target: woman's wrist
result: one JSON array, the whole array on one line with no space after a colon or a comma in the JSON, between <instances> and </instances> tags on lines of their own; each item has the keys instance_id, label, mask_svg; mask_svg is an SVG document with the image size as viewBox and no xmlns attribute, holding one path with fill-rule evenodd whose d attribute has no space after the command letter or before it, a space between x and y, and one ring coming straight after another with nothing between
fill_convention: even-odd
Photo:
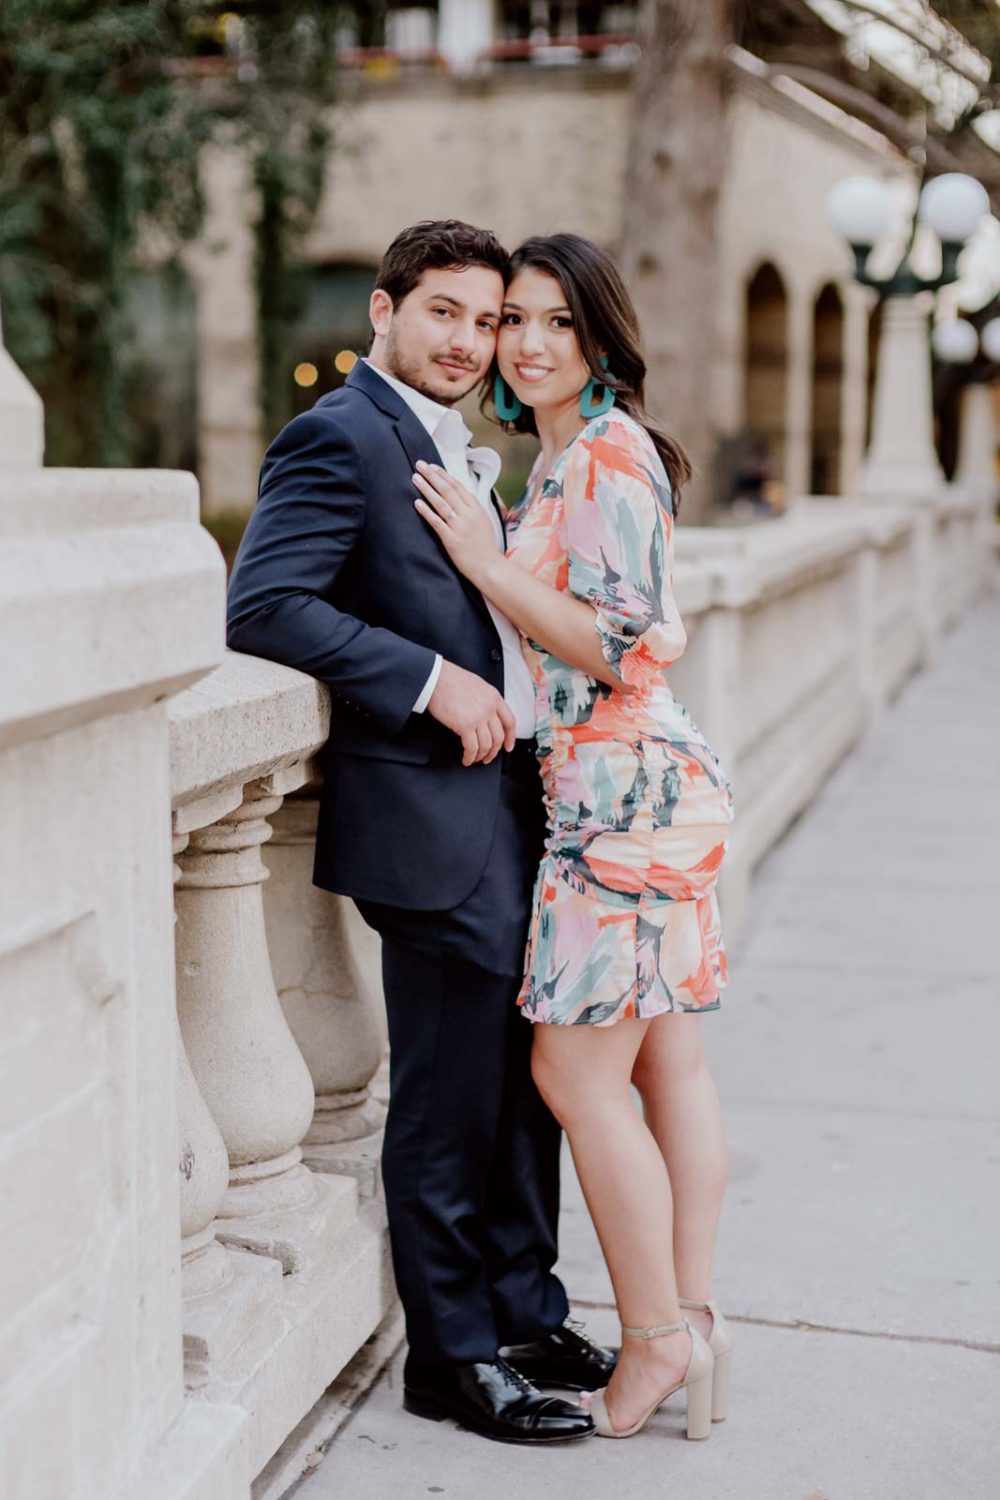
<instances>
[{"instance_id":1,"label":"woman's wrist","mask_svg":"<svg viewBox=\"0 0 1000 1500\"><path fill-rule=\"evenodd\" d=\"M481 565L476 568L476 576L470 580L484 596L495 602L495 594L502 586L502 581L510 563L503 553L495 552L484 557Z\"/></svg>"}]
</instances>

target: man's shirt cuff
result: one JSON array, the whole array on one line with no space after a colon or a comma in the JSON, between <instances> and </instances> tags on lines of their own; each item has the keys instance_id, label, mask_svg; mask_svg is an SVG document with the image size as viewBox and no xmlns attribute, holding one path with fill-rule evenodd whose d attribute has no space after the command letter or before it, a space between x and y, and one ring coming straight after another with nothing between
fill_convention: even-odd
<instances>
[{"instance_id":1,"label":"man's shirt cuff","mask_svg":"<svg viewBox=\"0 0 1000 1500\"><path fill-rule=\"evenodd\" d=\"M428 678L411 711L415 713L423 713L426 709L436 687L443 665L443 657L438 653Z\"/></svg>"}]
</instances>

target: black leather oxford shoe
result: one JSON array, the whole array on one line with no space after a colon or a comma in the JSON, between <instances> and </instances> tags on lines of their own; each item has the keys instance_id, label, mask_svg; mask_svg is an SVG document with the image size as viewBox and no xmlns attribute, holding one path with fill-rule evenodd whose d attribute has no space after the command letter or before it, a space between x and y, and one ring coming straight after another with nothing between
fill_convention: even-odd
<instances>
[{"instance_id":1,"label":"black leather oxford shoe","mask_svg":"<svg viewBox=\"0 0 1000 1500\"><path fill-rule=\"evenodd\" d=\"M585 1335L580 1324L567 1320L561 1327L533 1342L501 1348L500 1355L533 1383L580 1390L596 1390L606 1386L617 1364L618 1354L596 1344Z\"/></svg>"},{"instance_id":2,"label":"black leather oxford shoe","mask_svg":"<svg viewBox=\"0 0 1000 1500\"><path fill-rule=\"evenodd\" d=\"M460 1365L427 1366L407 1359L404 1369L404 1410L434 1420L450 1418L479 1435L499 1441L524 1444L556 1443L587 1437L595 1431L592 1420L582 1408L537 1391L529 1381L502 1358L493 1361Z\"/></svg>"}]
</instances>

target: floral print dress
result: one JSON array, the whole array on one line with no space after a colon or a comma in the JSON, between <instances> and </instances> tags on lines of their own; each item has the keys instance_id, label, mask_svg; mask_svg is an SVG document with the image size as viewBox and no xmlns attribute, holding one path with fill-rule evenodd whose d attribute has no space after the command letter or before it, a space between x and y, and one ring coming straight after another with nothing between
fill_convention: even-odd
<instances>
[{"instance_id":1,"label":"floral print dress","mask_svg":"<svg viewBox=\"0 0 1000 1500\"><path fill-rule=\"evenodd\" d=\"M592 604L604 656L632 693L600 683L527 640L523 646L536 689L536 731L548 821L545 854L537 877L520 1005L533 1022L606 1026L628 1017L649 1018L666 1012L716 1009L727 974L715 890L732 816L731 789L710 746L668 687L666 669L683 653L686 637L671 592L673 514L669 483L657 451L643 426L614 408L586 425L542 478L538 459L524 494L507 518L508 555L542 581Z\"/></svg>"}]
</instances>

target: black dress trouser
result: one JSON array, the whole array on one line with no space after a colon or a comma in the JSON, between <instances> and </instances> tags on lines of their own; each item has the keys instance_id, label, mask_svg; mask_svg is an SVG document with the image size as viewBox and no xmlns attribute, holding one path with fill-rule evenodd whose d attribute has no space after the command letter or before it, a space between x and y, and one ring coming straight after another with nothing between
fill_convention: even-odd
<instances>
[{"instance_id":1,"label":"black dress trouser","mask_svg":"<svg viewBox=\"0 0 1000 1500\"><path fill-rule=\"evenodd\" d=\"M404 1308L411 1359L423 1363L491 1361L501 1345L532 1340L561 1325L568 1311L566 1293L552 1269L557 1257L560 1129L535 1089L530 1072L531 1026L516 1009L531 890L539 861L543 823L537 771L528 757L516 754L505 759L496 832L484 876L468 900L451 912L414 913L358 901L362 916L382 934L384 983L390 1044L390 1098L382 1162L395 1276Z\"/></svg>"}]
</instances>

